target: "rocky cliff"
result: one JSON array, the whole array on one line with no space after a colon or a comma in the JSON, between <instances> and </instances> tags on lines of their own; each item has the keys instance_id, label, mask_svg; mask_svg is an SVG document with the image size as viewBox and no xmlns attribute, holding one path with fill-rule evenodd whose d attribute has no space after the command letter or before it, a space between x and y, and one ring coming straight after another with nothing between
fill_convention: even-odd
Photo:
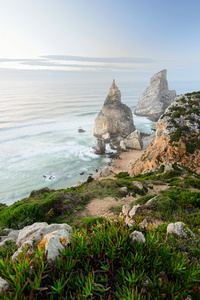
<instances>
[{"instance_id":1,"label":"rocky cliff","mask_svg":"<svg viewBox=\"0 0 200 300\"><path fill-rule=\"evenodd\" d=\"M188 167L200 174L200 123L199 119L200 113L200 92L194 92L194 93L183 95L176 97L173 103L167 108L165 112L160 118L157 123L156 132L156 137L149 147L147 149L141 159L138 160L132 167L132 175L136 175L143 172L154 171L162 164L168 162L172 163L177 162L184 166Z\"/></svg>"},{"instance_id":2,"label":"rocky cliff","mask_svg":"<svg viewBox=\"0 0 200 300\"><path fill-rule=\"evenodd\" d=\"M161 115L165 110L172 102L176 96L176 92L174 90L170 91L168 88L168 83L166 78L167 74L167 70L163 70L156 74L150 79L149 84L147 88L142 95L139 100L134 113L137 115L147 116L150 120L157 121Z\"/></svg>"},{"instance_id":3,"label":"rocky cliff","mask_svg":"<svg viewBox=\"0 0 200 300\"><path fill-rule=\"evenodd\" d=\"M127 106L121 102L121 95L120 91L116 85L114 79L113 82L108 93L108 95L105 101L102 109L95 119L94 134L97 137L107 140L109 140L109 138L113 138L119 136L124 137L128 136L131 132L135 130L133 122L133 117L131 109Z\"/></svg>"}]
</instances>

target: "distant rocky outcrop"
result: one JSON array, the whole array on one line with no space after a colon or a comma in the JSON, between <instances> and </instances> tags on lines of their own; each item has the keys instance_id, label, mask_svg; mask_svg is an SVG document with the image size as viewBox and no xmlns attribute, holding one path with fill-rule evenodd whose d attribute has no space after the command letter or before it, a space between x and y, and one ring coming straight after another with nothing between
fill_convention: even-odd
<instances>
[{"instance_id":1,"label":"distant rocky outcrop","mask_svg":"<svg viewBox=\"0 0 200 300\"><path fill-rule=\"evenodd\" d=\"M95 136L103 139L107 141L111 138L114 138L120 136L124 138L128 136L131 132L135 130L133 122L133 115L131 109L127 106L121 102L121 93L115 83L114 79L113 82L108 93L108 95L105 101L102 109L95 119L94 134Z\"/></svg>"},{"instance_id":2,"label":"distant rocky outcrop","mask_svg":"<svg viewBox=\"0 0 200 300\"><path fill-rule=\"evenodd\" d=\"M160 118L157 123L156 132L156 137L146 150L142 157L133 164L131 174L133 176L138 174L156 170L163 164L167 162L172 163L176 162L184 166L186 166L200 174L200 118L200 91L176 97L173 103L167 108L165 112Z\"/></svg>"},{"instance_id":3,"label":"distant rocky outcrop","mask_svg":"<svg viewBox=\"0 0 200 300\"><path fill-rule=\"evenodd\" d=\"M150 79L149 84L147 88L142 95L139 100L135 110L134 112L136 115L147 116L150 120L155 121L157 121L161 115L162 115L165 110L173 101L176 96L176 92L175 90L171 90L171 92L168 88L168 83L166 78L167 74L167 70L162 70L156 74Z\"/></svg>"}]
</instances>

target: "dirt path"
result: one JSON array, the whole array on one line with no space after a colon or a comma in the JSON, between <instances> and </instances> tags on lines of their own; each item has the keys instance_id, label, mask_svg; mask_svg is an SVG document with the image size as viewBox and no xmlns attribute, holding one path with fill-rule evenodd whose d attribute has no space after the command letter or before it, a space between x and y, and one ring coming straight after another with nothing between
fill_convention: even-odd
<instances>
[{"instance_id":1,"label":"dirt path","mask_svg":"<svg viewBox=\"0 0 200 300\"><path fill-rule=\"evenodd\" d=\"M128 196L125 197L120 200L116 200L116 199L111 197L107 197L103 199L97 199L99 198L94 199L88 204L84 210L80 212L80 217L87 217L91 216L95 217L100 216L107 217L105 218L117 217L117 215L109 210L111 207L115 207L120 205L129 204L140 197L138 194L136 197ZM144 142L145 149L141 150L131 150L124 152L120 155L118 159L114 160L110 169L112 170L112 174L106 177L101 177L95 178L99 180L110 178L115 179L114 175L120 172L130 172L131 166L137 159L141 157L151 140L152 139L146 139L146 145ZM150 195L158 193L160 190L164 190L169 187L165 185L153 185L153 189L149 190L148 194Z\"/></svg>"},{"instance_id":2,"label":"dirt path","mask_svg":"<svg viewBox=\"0 0 200 300\"><path fill-rule=\"evenodd\" d=\"M139 196L134 197L130 196L126 196L128 197L125 197L120 200L116 200L115 198L111 197L107 197L103 199L94 198L86 207L83 211L80 212L80 217L85 217L94 216L92 217L102 216L108 218L114 217L118 216L114 213L110 211L111 206L112 207L115 207L120 205L129 204L137 199L138 199Z\"/></svg>"}]
</instances>

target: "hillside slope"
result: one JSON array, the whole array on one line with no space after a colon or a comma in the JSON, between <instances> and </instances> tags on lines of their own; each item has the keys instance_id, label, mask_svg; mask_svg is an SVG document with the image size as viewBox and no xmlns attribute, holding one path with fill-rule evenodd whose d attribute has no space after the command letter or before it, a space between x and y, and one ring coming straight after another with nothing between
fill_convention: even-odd
<instances>
[{"instance_id":1,"label":"hillside slope","mask_svg":"<svg viewBox=\"0 0 200 300\"><path fill-rule=\"evenodd\" d=\"M146 150L143 156L133 164L132 168L131 175L136 175L145 172L156 170L162 163L177 162L192 169L198 173L200 173L200 92L194 92L194 93L183 95L176 97L173 103L167 108L165 112L160 118L157 123L156 132L156 137L149 147Z\"/></svg>"}]
</instances>

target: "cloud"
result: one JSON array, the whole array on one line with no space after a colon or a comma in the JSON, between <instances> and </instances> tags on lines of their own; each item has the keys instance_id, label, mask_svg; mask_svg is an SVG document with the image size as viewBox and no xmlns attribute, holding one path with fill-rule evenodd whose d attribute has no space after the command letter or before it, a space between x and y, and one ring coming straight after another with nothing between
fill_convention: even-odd
<instances>
[{"instance_id":1,"label":"cloud","mask_svg":"<svg viewBox=\"0 0 200 300\"><path fill-rule=\"evenodd\" d=\"M87 57L77 56L59 55L48 55L46 56L41 56L42 58L59 61L63 60L68 61L72 60L74 61L93 62L116 63L151 63L155 62L155 60L148 58L142 58L124 57Z\"/></svg>"},{"instance_id":2,"label":"cloud","mask_svg":"<svg viewBox=\"0 0 200 300\"><path fill-rule=\"evenodd\" d=\"M95 71L127 71L131 72L136 70L143 69L145 65L151 65L156 62L149 58L144 58L122 57L87 57L78 56L60 55L47 55L45 56L41 56L35 59L14 59L0 58L0 68L11 67L17 68L28 69L32 69L63 70L67 71L74 70L80 71L84 70Z\"/></svg>"}]
</instances>

